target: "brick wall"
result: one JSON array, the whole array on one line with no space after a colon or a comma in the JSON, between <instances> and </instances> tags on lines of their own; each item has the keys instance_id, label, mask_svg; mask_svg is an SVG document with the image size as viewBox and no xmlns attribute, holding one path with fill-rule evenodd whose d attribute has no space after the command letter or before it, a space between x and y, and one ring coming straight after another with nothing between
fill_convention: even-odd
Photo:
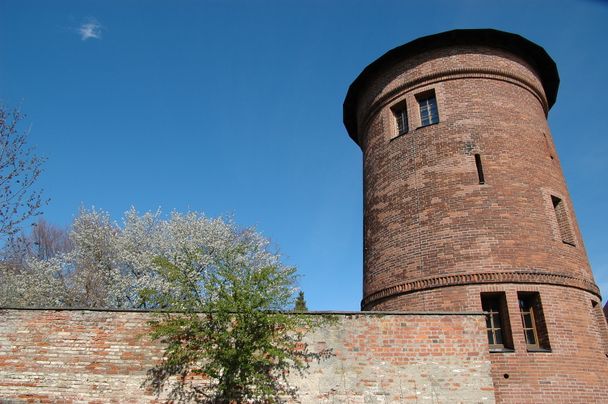
<instances>
[{"instance_id":1,"label":"brick wall","mask_svg":"<svg viewBox=\"0 0 608 404\"><path fill-rule=\"evenodd\" d=\"M485 47L461 46L434 50L403 61L378 73L359 98L359 124L364 164L364 309L374 309L376 300L434 286L476 283L478 274L501 275L490 282L521 281L512 272L529 272L536 282L545 283L548 275L565 275L563 281L599 294L592 275L545 115L547 106L541 82L525 61L504 51ZM440 121L434 125L421 127L417 96L430 90L435 91ZM406 101L411 131L396 137L396 122L390 107ZM480 155L485 177L485 184L479 184L474 154ZM561 200L557 210L553 207L552 196ZM564 243L564 233L570 244Z\"/></svg>"},{"instance_id":2,"label":"brick wall","mask_svg":"<svg viewBox=\"0 0 608 404\"><path fill-rule=\"evenodd\" d=\"M376 314L354 313L336 315L336 323L307 336L308 342L313 349L332 348L335 355L320 363L312 363L306 377L294 379L294 384L299 387L301 403L335 402L386 403L494 403L494 393L483 316L474 314ZM161 357L162 347L145 338L146 322L152 314L143 312L84 311L74 310L24 310L0 309L0 402L153 402L158 399L140 387L149 368Z\"/></svg>"},{"instance_id":3,"label":"brick wall","mask_svg":"<svg viewBox=\"0 0 608 404\"><path fill-rule=\"evenodd\" d=\"M451 310L472 311L481 310L481 293L504 293L513 350L505 353L495 352L490 354L497 402L518 403L550 402L554 403L603 403L608 401L608 386L603 381L608 373L608 326L602 313L600 300L595 295L585 291L557 285L527 284L484 284L478 285L455 286L411 293L388 299L377 306L382 310L400 310L401 306L415 310L424 310L430 306L440 310ZM529 352L526 345L518 303L518 293L538 293L541 299L543 315L551 352Z\"/></svg>"},{"instance_id":4,"label":"brick wall","mask_svg":"<svg viewBox=\"0 0 608 404\"><path fill-rule=\"evenodd\" d=\"M557 91L557 80L550 57L541 49L529 50L527 41L511 34L478 30L471 34L450 32L426 38L426 48L409 45L390 51L367 68L355 82L361 87L348 93L345 114L347 129L363 151L364 174L364 290L362 304L364 310L476 311L481 309L481 293L500 294L512 334L512 350L490 353L497 402L515 403L538 402L567 403L608 402L608 389L602 382L608 374L608 327L601 315L599 289L595 283L547 121L551 101L549 95ZM538 336L551 349L542 352L527 348L518 297L534 296L535 318L542 312L545 322L537 328ZM434 125L422 126L419 97L434 92L440 121ZM399 135L392 108L407 105L409 132ZM480 156L484 174L483 184L478 177L476 155ZM487 34L494 41L481 41Z\"/></svg>"}]
</instances>

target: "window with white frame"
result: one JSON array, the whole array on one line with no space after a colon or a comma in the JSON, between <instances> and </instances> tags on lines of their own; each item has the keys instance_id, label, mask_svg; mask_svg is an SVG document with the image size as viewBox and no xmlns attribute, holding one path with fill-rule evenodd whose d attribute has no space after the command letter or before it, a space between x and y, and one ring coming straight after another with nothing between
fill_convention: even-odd
<instances>
[{"instance_id":1,"label":"window with white frame","mask_svg":"<svg viewBox=\"0 0 608 404\"><path fill-rule=\"evenodd\" d=\"M434 90L428 91L430 92L425 92L416 96L419 105L420 111L421 126L426 126L434 124L439 122L439 116L438 111L437 102Z\"/></svg>"}]
</instances>

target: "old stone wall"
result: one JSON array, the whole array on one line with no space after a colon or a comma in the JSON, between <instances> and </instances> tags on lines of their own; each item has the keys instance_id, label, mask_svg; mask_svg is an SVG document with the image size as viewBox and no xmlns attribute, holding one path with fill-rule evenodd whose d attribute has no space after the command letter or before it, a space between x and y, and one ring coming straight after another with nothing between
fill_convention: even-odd
<instances>
[{"instance_id":1,"label":"old stone wall","mask_svg":"<svg viewBox=\"0 0 608 404\"><path fill-rule=\"evenodd\" d=\"M311 349L333 349L333 356L319 363L312 363L306 376L293 380L299 389L299 400L303 403L401 403L494 403L494 390L483 316L478 314L400 314L336 313L337 322L306 336ZM0 402L163 402L162 398L141 387L147 372L162 357L162 346L146 338L146 323L153 314L145 312L70 310L27 310L1 309L0 314Z\"/></svg>"}]
</instances>

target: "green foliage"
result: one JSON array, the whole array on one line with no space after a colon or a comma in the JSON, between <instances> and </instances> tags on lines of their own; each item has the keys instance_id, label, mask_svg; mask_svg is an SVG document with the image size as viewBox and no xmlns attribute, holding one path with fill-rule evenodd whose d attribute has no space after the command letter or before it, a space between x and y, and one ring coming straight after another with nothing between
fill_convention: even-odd
<instances>
[{"instance_id":1,"label":"green foliage","mask_svg":"<svg viewBox=\"0 0 608 404\"><path fill-rule=\"evenodd\" d=\"M170 398L179 401L196 401L220 403L252 401L257 402L279 402L282 397L297 393L288 380L290 372L303 372L308 366L309 361L327 356L329 352L312 353L303 341L304 334L324 320L315 316L287 314L281 310L292 306L295 277L295 269L283 266L276 261L260 259L259 245L247 241L237 243L233 248L217 253L208 254L211 258L205 267L173 262L161 257L155 261L159 273L173 286L168 291L146 290L142 297L157 307L180 311L162 312L157 319L151 322L152 338L166 344L163 361L149 372L148 383L159 393L168 383L171 387ZM172 375L178 380L172 382Z\"/></svg>"},{"instance_id":2,"label":"green foliage","mask_svg":"<svg viewBox=\"0 0 608 404\"><path fill-rule=\"evenodd\" d=\"M308 310L304 296L304 292L303 291L299 291L298 296L295 301L294 311L299 312L307 312Z\"/></svg>"}]
</instances>

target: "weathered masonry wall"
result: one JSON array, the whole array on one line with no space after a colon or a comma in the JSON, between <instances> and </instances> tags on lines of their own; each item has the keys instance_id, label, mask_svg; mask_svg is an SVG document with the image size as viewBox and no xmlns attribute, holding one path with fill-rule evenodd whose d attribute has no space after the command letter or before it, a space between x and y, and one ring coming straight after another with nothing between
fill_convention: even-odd
<instances>
[{"instance_id":1,"label":"weathered masonry wall","mask_svg":"<svg viewBox=\"0 0 608 404\"><path fill-rule=\"evenodd\" d=\"M299 388L300 403L342 402L357 403L494 403L494 391L483 315L474 314L392 314L336 313L336 322L307 336L312 349L333 348L334 356L319 363L312 363L307 376L294 381ZM127 402L136 403L164 401L141 387L148 370L162 357L162 347L146 338L146 322L153 314L145 312L122 312L75 310L30 310L0 309L0 402Z\"/></svg>"},{"instance_id":2,"label":"weathered masonry wall","mask_svg":"<svg viewBox=\"0 0 608 404\"><path fill-rule=\"evenodd\" d=\"M368 65L350 86L344 102L344 121L347 131L363 152L364 248L363 309L383 311L492 311L487 328L496 403L608 403L608 326L601 314L599 288L595 283L547 119L558 93L559 75L554 61L543 48L516 34L487 29L449 31L417 39L393 49Z\"/></svg>"}]
</instances>

